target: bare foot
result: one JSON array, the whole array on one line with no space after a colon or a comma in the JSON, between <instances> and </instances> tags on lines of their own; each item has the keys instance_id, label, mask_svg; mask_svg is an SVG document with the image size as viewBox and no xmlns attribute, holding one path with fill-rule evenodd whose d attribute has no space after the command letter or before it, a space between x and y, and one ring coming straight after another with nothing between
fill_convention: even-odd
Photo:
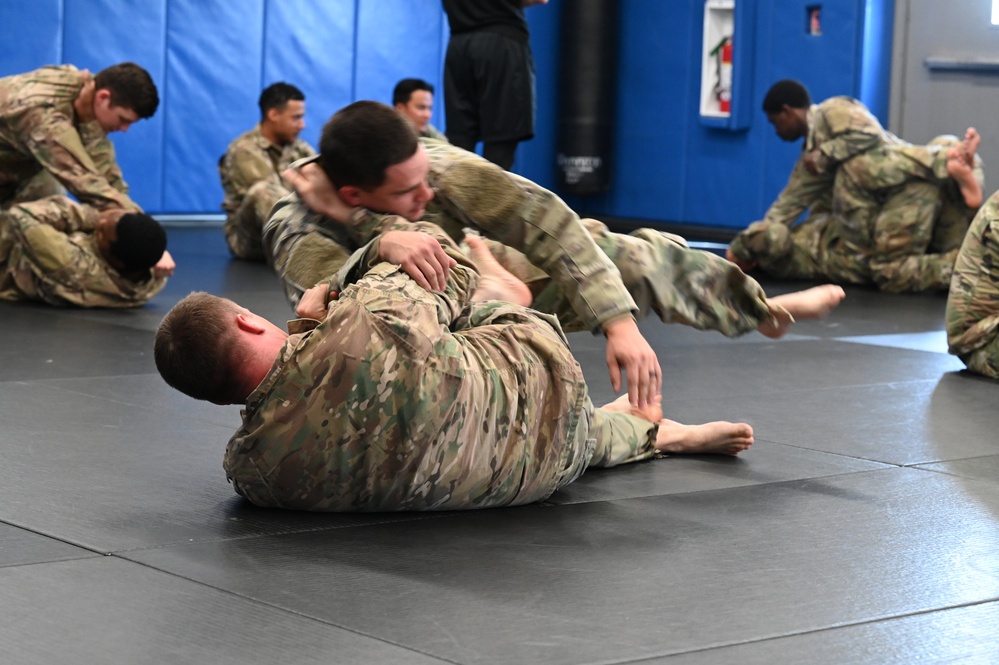
<instances>
[{"instance_id":1,"label":"bare foot","mask_svg":"<svg viewBox=\"0 0 999 665\"><path fill-rule=\"evenodd\" d=\"M654 403L642 408L632 405L629 400L629 396L625 394L610 403L599 408L608 411L628 414L653 423L658 422L662 419L661 399L661 395L656 396Z\"/></svg>"},{"instance_id":2,"label":"bare foot","mask_svg":"<svg viewBox=\"0 0 999 665\"><path fill-rule=\"evenodd\" d=\"M489 300L499 300L529 307L534 299L527 285L501 266L489 251L482 239L478 236L470 234L464 237L472 259L479 270L480 278L478 287L473 295L472 300L478 302Z\"/></svg>"},{"instance_id":3,"label":"bare foot","mask_svg":"<svg viewBox=\"0 0 999 665\"><path fill-rule=\"evenodd\" d=\"M761 333L769 337L780 337L786 332L790 324L786 322L780 310L791 317L791 322L796 320L817 319L824 317L844 299L845 293L841 286L827 284L800 291L768 298L768 304L771 308L772 319L762 323L757 327Z\"/></svg>"},{"instance_id":4,"label":"bare foot","mask_svg":"<svg viewBox=\"0 0 999 665\"><path fill-rule=\"evenodd\" d=\"M753 430L748 424L719 421L698 425L684 425L664 418L660 423L655 448L661 452L677 454L715 454L736 455L747 449L754 443Z\"/></svg>"},{"instance_id":5,"label":"bare foot","mask_svg":"<svg viewBox=\"0 0 999 665\"><path fill-rule=\"evenodd\" d=\"M758 262L754 261L749 261L743 260L738 257L728 248L726 250L725 259L734 264L742 270L742 271L747 272L755 268Z\"/></svg>"},{"instance_id":6,"label":"bare foot","mask_svg":"<svg viewBox=\"0 0 999 665\"><path fill-rule=\"evenodd\" d=\"M969 128L966 133L964 141L958 146L953 147L948 151L946 168L949 174L957 183L959 187L966 205L971 208L977 208L981 206L983 199L983 195L980 183L974 176L975 154L980 143L980 136L975 128Z\"/></svg>"}]
</instances>

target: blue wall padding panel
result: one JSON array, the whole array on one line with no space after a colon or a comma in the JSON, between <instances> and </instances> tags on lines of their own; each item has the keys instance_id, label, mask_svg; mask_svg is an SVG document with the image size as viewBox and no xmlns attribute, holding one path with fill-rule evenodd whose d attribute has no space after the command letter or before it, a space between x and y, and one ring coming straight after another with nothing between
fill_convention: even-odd
<instances>
[{"instance_id":1,"label":"blue wall padding panel","mask_svg":"<svg viewBox=\"0 0 999 665\"><path fill-rule=\"evenodd\" d=\"M359 98L389 102L392 88L401 77L423 77L438 87L433 123L446 130L441 80L448 30L439 0L71 0L0 1L0 20L6 39L0 40L0 75L19 73L47 64L69 63L93 69L130 59L148 68L156 81L162 100L157 116L113 137L135 200L154 213L219 213L222 194L216 163L230 141L260 120L256 101L263 86L282 79L301 87L307 98L307 127L302 137L316 145L322 124L335 110ZM621 52L617 82L607 93L617 100L612 191L600 196L566 200L577 209L593 215L738 228L760 217L783 186L801 145L780 142L758 107L768 87L781 77L801 78L817 100L836 94L859 95L885 121L894 0L738 0L744 20L752 20L753 50L740 66L747 68L749 127L739 131L703 125L698 112L704 0L630 0L621 3ZM514 170L547 186L554 187L560 9L567 0L550 0L549 4L526 9L537 70L536 138L520 146ZM822 36L806 34L806 6L822 5Z\"/></svg>"},{"instance_id":2,"label":"blue wall padding panel","mask_svg":"<svg viewBox=\"0 0 999 665\"><path fill-rule=\"evenodd\" d=\"M157 86L161 99L161 105L154 117L136 123L125 133L110 134L132 198L147 210L160 210L163 206L163 196L164 94L166 15L166 0L65 0L65 23L75 27L64 35L64 60L95 73L108 66L127 60L135 62L148 70ZM128 16L128 21L108 21L114 15Z\"/></svg>"},{"instance_id":3,"label":"blue wall padding panel","mask_svg":"<svg viewBox=\"0 0 999 665\"><path fill-rule=\"evenodd\" d=\"M440 49L442 25L442 10L439 2L414 2L410 0L379 0L379 2L362 2L358 4L357 41L356 98L375 100L390 104L394 85L402 78L422 78L436 87L434 115L430 121L441 129L443 124L443 107L442 72L443 53Z\"/></svg>"},{"instance_id":4,"label":"blue wall padding panel","mask_svg":"<svg viewBox=\"0 0 999 665\"><path fill-rule=\"evenodd\" d=\"M63 0L5 0L0 3L0 77L30 71L46 64L62 64L63 20Z\"/></svg>"},{"instance_id":5,"label":"blue wall padding panel","mask_svg":"<svg viewBox=\"0 0 999 665\"><path fill-rule=\"evenodd\" d=\"M258 101L262 71L264 0L242 0L238 2L205 2L201 0L171 0L168 13L166 89L168 93L165 111L166 129L164 198L171 212L218 212L223 196L217 169L217 162L231 140L241 132L251 128L259 119Z\"/></svg>"},{"instance_id":6,"label":"blue wall padding panel","mask_svg":"<svg viewBox=\"0 0 999 665\"><path fill-rule=\"evenodd\" d=\"M317 149L322 126L332 113L353 100L355 1L351 0L340 0L320 2L284 2L271 0L266 5L264 65L263 76L257 91L275 82L283 80L300 88L306 96L306 128L300 136Z\"/></svg>"}]
</instances>

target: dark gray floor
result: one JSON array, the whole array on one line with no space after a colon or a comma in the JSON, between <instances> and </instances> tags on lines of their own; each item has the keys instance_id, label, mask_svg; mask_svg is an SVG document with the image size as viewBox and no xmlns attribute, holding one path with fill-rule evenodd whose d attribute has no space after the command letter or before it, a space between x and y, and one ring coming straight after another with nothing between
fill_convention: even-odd
<instances>
[{"instance_id":1,"label":"dark gray floor","mask_svg":"<svg viewBox=\"0 0 999 665\"><path fill-rule=\"evenodd\" d=\"M852 663L995 662L999 638L999 384L963 373L960 361L946 354L941 296L893 296L852 288L845 303L824 322L799 324L789 338L774 342L755 334L735 340L647 320L642 327L664 364L666 415L681 421L745 420L754 426L758 443L738 459L672 458L589 474L542 505L480 512L365 516L302 514L254 509L233 494L220 467L222 453L239 411L196 402L170 390L156 375L151 356L152 333L166 309L193 288L224 294L279 322L291 317L276 279L264 266L228 261L219 229L172 229L169 238L179 269L165 292L139 311L64 311L33 305L0 305L0 595L0 650L6 663L717 663ZM599 337L571 336L598 403L612 398ZM765 283L772 294L805 285Z\"/></svg>"}]
</instances>

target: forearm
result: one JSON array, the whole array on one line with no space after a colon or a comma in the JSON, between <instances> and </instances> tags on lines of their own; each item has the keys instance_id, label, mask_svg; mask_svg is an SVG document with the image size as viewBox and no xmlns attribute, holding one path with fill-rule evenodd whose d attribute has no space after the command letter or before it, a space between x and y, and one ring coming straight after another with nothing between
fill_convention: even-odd
<instances>
[{"instance_id":1,"label":"forearm","mask_svg":"<svg viewBox=\"0 0 999 665\"><path fill-rule=\"evenodd\" d=\"M812 174L805 168L802 158L796 162L787 184L776 200L767 211L763 221L790 226L807 210L813 207L824 198L830 196L832 185L832 175L828 173Z\"/></svg>"}]
</instances>

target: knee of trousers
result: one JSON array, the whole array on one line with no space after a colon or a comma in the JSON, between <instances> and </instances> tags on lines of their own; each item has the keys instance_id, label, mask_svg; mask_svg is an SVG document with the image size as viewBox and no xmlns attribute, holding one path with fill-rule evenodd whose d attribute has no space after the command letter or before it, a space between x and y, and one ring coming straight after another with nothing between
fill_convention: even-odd
<instances>
[{"instance_id":1,"label":"knee of trousers","mask_svg":"<svg viewBox=\"0 0 999 665\"><path fill-rule=\"evenodd\" d=\"M731 251L739 258L743 260L755 260L779 258L789 255L791 248L791 237L789 228L782 224L761 221L753 223L745 230L736 236L730 246Z\"/></svg>"}]
</instances>

